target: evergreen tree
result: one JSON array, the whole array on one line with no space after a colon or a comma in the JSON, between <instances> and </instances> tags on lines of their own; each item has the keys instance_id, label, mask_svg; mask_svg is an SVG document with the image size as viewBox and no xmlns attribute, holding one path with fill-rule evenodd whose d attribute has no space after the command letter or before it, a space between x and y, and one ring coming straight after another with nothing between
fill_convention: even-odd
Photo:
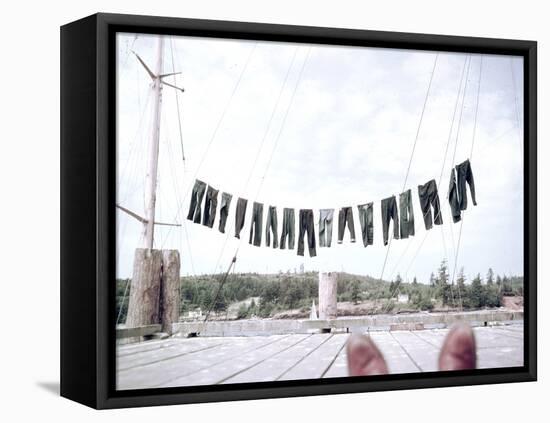
<instances>
[{"instance_id":1,"label":"evergreen tree","mask_svg":"<svg viewBox=\"0 0 550 423\"><path fill-rule=\"evenodd\" d=\"M401 275L398 273L395 279L394 293L397 293L401 285L403 280L402 279Z\"/></svg>"},{"instance_id":2,"label":"evergreen tree","mask_svg":"<svg viewBox=\"0 0 550 423\"><path fill-rule=\"evenodd\" d=\"M506 276L505 275L502 279L502 294L505 295L512 295L513 292L511 280Z\"/></svg>"},{"instance_id":3,"label":"evergreen tree","mask_svg":"<svg viewBox=\"0 0 550 423\"><path fill-rule=\"evenodd\" d=\"M465 282L464 267L461 267L461 268L457 276L457 280L456 280L458 288L462 291L460 292L465 292Z\"/></svg>"},{"instance_id":4,"label":"evergreen tree","mask_svg":"<svg viewBox=\"0 0 550 423\"><path fill-rule=\"evenodd\" d=\"M435 277L433 271L430 276L429 283L431 288L435 287Z\"/></svg>"},{"instance_id":5,"label":"evergreen tree","mask_svg":"<svg viewBox=\"0 0 550 423\"><path fill-rule=\"evenodd\" d=\"M415 275L412 282L412 285L416 286L417 285L418 285L417 279Z\"/></svg>"},{"instance_id":6,"label":"evergreen tree","mask_svg":"<svg viewBox=\"0 0 550 423\"><path fill-rule=\"evenodd\" d=\"M440 298L444 305L450 304L452 299L451 292L451 288L448 282L449 280L449 275L447 271L448 270L446 260L443 260L440 265L438 272L438 276L436 280L436 297Z\"/></svg>"},{"instance_id":7,"label":"evergreen tree","mask_svg":"<svg viewBox=\"0 0 550 423\"><path fill-rule=\"evenodd\" d=\"M473 308L479 308L482 306L483 296L483 292L481 282L481 278L479 273L472 281L469 298L470 306Z\"/></svg>"},{"instance_id":8,"label":"evergreen tree","mask_svg":"<svg viewBox=\"0 0 550 423\"><path fill-rule=\"evenodd\" d=\"M466 279L464 273L464 267L461 267L457 276L456 282L458 297L462 307L469 308L470 304L468 298L468 288L465 283Z\"/></svg>"},{"instance_id":9,"label":"evergreen tree","mask_svg":"<svg viewBox=\"0 0 550 423\"><path fill-rule=\"evenodd\" d=\"M486 278L486 284L488 285L492 285L494 282L494 273L491 267L490 269L489 267L488 272Z\"/></svg>"}]
</instances>

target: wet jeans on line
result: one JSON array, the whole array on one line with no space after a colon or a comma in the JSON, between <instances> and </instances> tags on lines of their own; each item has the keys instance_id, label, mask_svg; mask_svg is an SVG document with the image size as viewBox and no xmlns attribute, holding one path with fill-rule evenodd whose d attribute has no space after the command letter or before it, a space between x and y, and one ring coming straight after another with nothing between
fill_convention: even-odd
<instances>
[{"instance_id":1,"label":"wet jeans on line","mask_svg":"<svg viewBox=\"0 0 550 423\"><path fill-rule=\"evenodd\" d=\"M475 196L475 187L472 169L468 159L455 167L451 172L449 187L448 196L453 222L456 223L461 220L461 212L467 209L467 193L466 184L467 182L470 188L470 193L475 207L477 204ZM456 177L455 174L455 170L456 168Z\"/></svg>"},{"instance_id":2,"label":"wet jeans on line","mask_svg":"<svg viewBox=\"0 0 550 423\"><path fill-rule=\"evenodd\" d=\"M290 208L283 208L283 222L281 231L280 246L281 249L285 249L287 242L287 236L288 238L288 249L294 249L295 239L295 214L294 209Z\"/></svg>"},{"instance_id":3,"label":"wet jeans on line","mask_svg":"<svg viewBox=\"0 0 550 423\"><path fill-rule=\"evenodd\" d=\"M476 200L474 179L470 162L468 159L463 162L459 164L455 167L457 175L457 187L460 210L467 210L467 198L466 181L470 188L470 192L473 203L475 207L477 204Z\"/></svg>"},{"instance_id":4,"label":"wet jeans on line","mask_svg":"<svg viewBox=\"0 0 550 423\"><path fill-rule=\"evenodd\" d=\"M202 201L205 191L206 187L206 183L196 179L191 195L189 211L186 219L194 221L194 223L201 223L201 209Z\"/></svg>"},{"instance_id":5,"label":"wet jeans on line","mask_svg":"<svg viewBox=\"0 0 550 423\"><path fill-rule=\"evenodd\" d=\"M342 243L344 235L346 224L347 224L350 234L351 242L355 242L355 234L352 207L344 207L339 210L338 231L338 243Z\"/></svg>"},{"instance_id":6,"label":"wet jeans on line","mask_svg":"<svg viewBox=\"0 0 550 423\"><path fill-rule=\"evenodd\" d=\"M219 191L211 186L209 185L207 190L205 199L203 220L202 224L212 229L215 220L217 205L217 200Z\"/></svg>"},{"instance_id":7,"label":"wet jeans on line","mask_svg":"<svg viewBox=\"0 0 550 423\"><path fill-rule=\"evenodd\" d=\"M319 209L319 247L331 247L333 221L334 209Z\"/></svg>"},{"instance_id":8,"label":"wet jeans on line","mask_svg":"<svg viewBox=\"0 0 550 423\"><path fill-rule=\"evenodd\" d=\"M404 192L400 194L399 198L400 230L400 238L405 239L409 237L415 235L414 220L414 216L413 211L411 190L409 189Z\"/></svg>"},{"instance_id":9,"label":"wet jeans on line","mask_svg":"<svg viewBox=\"0 0 550 423\"><path fill-rule=\"evenodd\" d=\"M255 246L261 246L262 229L263 223L263 203L254 202L253 205L251 225L250 230L249 243Z\"/></svg>"},{"instance_id":10,"label":"wet jeans on line","mask_svg":"<svg viewBox=\"0 0 550 423\"><path fill-rule=\"evenodd\" d=\"M235 237L240 239L240 233L244 225L245 218L247 206L247 200L242 198L238 198L235 216Z\"/></svg>"},{"instance_id":11,"label":"wet jeans on line","mask_svg":"<svg viewBox=\"0 0 550 423\"><path fill-rule=\"evenodd\" d=\"M310 257L316 256L316 248L315 233L313 211L310 209L301 209L299 212L299 228L298 247L297 254L303 257L304 253L304 235L307 233L308 248Z\"/></svg>"},{"instance_id":12,"label":"wet jeans on line","mask_svg":"<svg viewBox=\"0 0 550 423\"><path fill-rule=\"evenodd\" d=\"M399 220L398 213L397 204L395 196L391 196L393 197L386 198L381 201L382 228L383 230L383 239L384 245L388 245L389 228L390 220L393 220L393 239L399 239Z\"/></svg>"},{"instance_id":13,"label":"wet jeans on line","mask_svg":"<svg viewBox=\"0 0 550 423\"><path fill-rule=\"evenodd\" d=\"M419 199L426 230L432 229L432 206L433 208L433 221L436 225L440 225L443 223L436 181L433 179L422 185L418 186Z\"/></svg>"},{"instance_id":14,"label":"wet jeans on line","mask_svg":"<svg viewBox=\"0 0 550 423\"><path fill-rule=\"evenodd\" d=\"M225 233L225 227L227 219L232 198L232 194L224 192L222 194L220 206L220 211L219 230L220 232Z\"/></svg>"},{"instance_id":15,"label":"wet jeans on line","mask_svg":"<svg viewBox=\"0 0 550 423\"><path fill-rule=\"evenodd\" d=\"M454 223L460 222L461 218L461 213L460 204L458 198L458 193L456 181L455 172L452 168L451 173L448 194L448 199L450 206L452 218Z\"/></svg>"},{"instance_id":16,"label":"wet jeans on line","mask_svg":"<svg viewBox=\"0 0 550 423\"><path fill-rule=\"evenodd\" d=\"M277 214L277 210L275 206L269 206L268 210L266 226L266 246L270 247L271 241L271 234L273 234L273 248L278 248L278 229Z\"/></svg>"},{"instance_id":17,"label":"wet jeans on line","mask_svg":"<svg viewBox=\"0 0 550 423\"><path fill-rule=\"evenodd\" d=\"M360 221L361 233L364 246L365 247L373 244L373 202L362 204L363 205L358 205L359 223Z\"/></svg>"}]
</instances>

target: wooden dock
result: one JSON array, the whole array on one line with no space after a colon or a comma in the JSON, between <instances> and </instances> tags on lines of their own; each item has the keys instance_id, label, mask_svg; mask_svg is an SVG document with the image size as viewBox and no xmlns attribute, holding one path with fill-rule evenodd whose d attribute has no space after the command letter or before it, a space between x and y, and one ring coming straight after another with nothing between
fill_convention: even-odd
<instances>
[{"instance_id":1,"label":"wooden dock","mask_svg":"<svg viewBox=\"0 0 550 423\"><path fill-rule=\"evenodd\" d=\"M133 389L267 381L339 377L348 376L345 345L349 335L345 333L325 334L295 334L240 337L171 338L117 346L117 389ZM412 331L375 331L370 334L385 356L391 373L403 373L436 371L438 353L448 329L432 329ZM523 365L523 322L513 322L512 324L474 328L477 344L478 368L514 367Z\"/></svg>"}]
</instances>

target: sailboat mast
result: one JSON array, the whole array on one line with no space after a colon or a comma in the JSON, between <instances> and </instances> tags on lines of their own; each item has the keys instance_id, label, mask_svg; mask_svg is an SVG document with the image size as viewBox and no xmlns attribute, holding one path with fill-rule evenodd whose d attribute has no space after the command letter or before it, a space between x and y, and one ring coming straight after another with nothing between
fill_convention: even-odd
<instances>
[{"instance_id":1,"label":"sailboat mast","mask_svg":"<svg viewBox=\"0 0 550 423\"><path fill-rule=\"evenodd\" d=\"M160 76L163 70L163 57L164 37L159 35L157 47L157 56L154 70L156 77L153 81L153 121L151 139L148 158L147 172L145 183L145 219L143 231L143 247L148 249L149 251L153 249L155 218L156 192L157 184L159 149L161 108L162 96L162 84Z\"/></svg>"}]
</instances>

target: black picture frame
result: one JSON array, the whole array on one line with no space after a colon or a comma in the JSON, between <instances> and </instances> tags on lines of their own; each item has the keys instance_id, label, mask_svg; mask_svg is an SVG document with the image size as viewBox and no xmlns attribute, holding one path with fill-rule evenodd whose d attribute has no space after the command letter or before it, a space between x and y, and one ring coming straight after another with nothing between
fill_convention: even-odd
<instances>
[{"instance_id":1,"label":"black picture frame","mask_svg":"<svg viewBox=\"0 0 550 423\"><path fill-rule=\"evenodd\" d=\"M531 381L537 378L537 99L537 44L533 41L479 38L345 29L110 14L96 14L61 27L61 395L97 409L344 393ZM525 310L524 367L361 377L237 384L222 386L209 386L118 391L114 390L115 364L115 301L113 284L115 271L115 37L117 32L164 34L361 46L514 55L524 57L524 244Z\"/></svg>"}]
</instances>

